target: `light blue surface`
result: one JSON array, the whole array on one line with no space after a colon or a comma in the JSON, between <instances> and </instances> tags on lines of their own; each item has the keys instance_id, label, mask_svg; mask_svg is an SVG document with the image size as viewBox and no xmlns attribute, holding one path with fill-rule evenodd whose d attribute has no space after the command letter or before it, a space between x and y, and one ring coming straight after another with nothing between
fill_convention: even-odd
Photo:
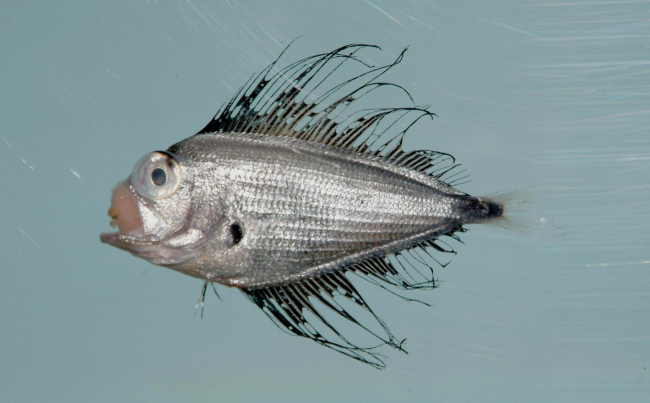
<instances>
[{"instance_id":1,"label":"light blue surface","mask_svg":"<svg viewBox=\"0 0 650 403\"><path fill-rule=\"evenodd\" d=\"M646 2L446 1L361 1L277 2L199 1L25 2L15 0L0 3L0 224L0 400L4 402L326 401L547 402L647 402L650 397L650 242L650 4ZM405 86L419 105L429 103L440 118L413 128L406 148L430 148L452 153L473 176L461 189L475 195L510 189L536 189L531 219L545 218L555 230L535 230L512 234L490 226L470 228L451 265L436 272L441 288L416 295L434 304L432 308L404 302L380 290L360 285L370 304L398 336L407 338L408 355L386 349L388 369L378 372L310 342L285 335L236 290L219 287L224 303L210 295L203 320L192 316L201 281L154 266L98 242L98 233L107 230L110 187L126 176L140 155L165 147L196 132L251 74L258 72L293 39L301 35L285 62L354 42L378 43L385 51L364 53L373 63L389 62L407 45L406 59L385 78Z\"/></svg>"}]
</instances>

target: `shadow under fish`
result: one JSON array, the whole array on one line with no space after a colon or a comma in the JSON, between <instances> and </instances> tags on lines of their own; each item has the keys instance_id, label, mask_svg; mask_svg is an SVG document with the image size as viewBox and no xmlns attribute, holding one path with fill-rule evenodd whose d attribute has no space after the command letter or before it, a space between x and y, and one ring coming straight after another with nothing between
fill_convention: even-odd
<instances>
[{"instance_id":1,"label":"shadow under fish","mask_svg":"<svg viewBox=\"0 0 650 403\"><path fill-rule=\"evenodd\" d=\"M402 151L402 140L407 130L420 118L435 116L423 107L354 109L362 98L381 88L394 88L410 97L404 88L377 79L402 60L403 51L393 63L375 68L358 59L358 51L376 46L353 44L294 62L281 69L276 67L279 58L257 75L252 77L200 132L164 150L147 154L138 161L129 177L114 188L109 214L119 231L100 235L102 241L157 264L203 280L201 305L209 284L219 283L238 288L283 330L306 338L378 368L386 366L376 348L384 344L402 350L403 341L396 339L382 320L376 316L347 276L351 273L389 291L436 288L432 264L441 264L431 252L456 253L441 237L457 240L465 225L503 217L504 205L487 199L475 197L453 188L465 178L450 154L428 150ZM356 343L330 318L334 315L363 330L379 341L368 347ZM346 63L362 68L363 72L340 83L328 84ZM370 315L375 323L369 326L357 318L360 311Z\"/></svg>"}]
</instances>

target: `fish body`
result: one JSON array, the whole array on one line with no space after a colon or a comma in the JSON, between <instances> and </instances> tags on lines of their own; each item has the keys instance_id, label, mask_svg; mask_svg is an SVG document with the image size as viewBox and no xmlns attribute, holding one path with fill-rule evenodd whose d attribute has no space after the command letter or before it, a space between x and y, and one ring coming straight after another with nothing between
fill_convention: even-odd
<instances>
[{"instance_id":1,"label":"fish body","mask_svg":"<svg viewBox=\"0 0 650 403\"><path fill-rule=\"evenodd\" d=\"M385 286L409 289L435 286L431 268L414 250L449 252L438 240L443 236L455 238L465 225L502 217L504 207L494 201L471 196L454 188L445 177L455 166L453 157L436 151L403 151L401 144L406 129L392 136L376 130L393 117L395 123L408 114L416 114L412 122L432 114L425 109L414 107L362 111L360 115L343 114L356 100L385 85L375 79L402 59L355 77L307 103L304 88L331 68L336 71L346 61L357 61L356 52L367 46L349 45L328 53L307 58L274 73L272 64L233 98L203 130L161 152L149 153L137 163L130 177L115 188L111 213L120 230L102 235L101 240L149 261L204 280L204 291L209 282L238 287L279 326L376 367L383 367L383 361L370 349L351 343L333 327L312 302L317 300L345 319L360 324L333 299L340 296L359 305L374 316L345 274L354 273ZM309 310L339 339L335 341L327 338L302 314ZM386 336L370 333L386 344L403 349L378 317ZM419 263L431 271L429 278L413 265ZM339 95L342 85L352 85L352 90ZM416 280L406 263L412 267L423 280Z\"/></svg>"},{"instance_id":2,"label":"fish body","mask_svg":"<svg viewBox=\"0 0 650 403\"><path fill-rule=\"evenodd\" d=\"M466 206L472 201L466 195L430 177L395 166L381 159L343 149L286 137L275 137L238 133L215 133L190 138L176 145L174 153L187 176L205 178L200 191L211 204L211 217L218 217L207 244L197 256L169 267L193 276L242 288L284 284L336 270L353 262L391 254L426 239L450 232L469 219ZM242 234L240 242L232 243L230 232L234 224Z\"/></svg>"}]
</instances>

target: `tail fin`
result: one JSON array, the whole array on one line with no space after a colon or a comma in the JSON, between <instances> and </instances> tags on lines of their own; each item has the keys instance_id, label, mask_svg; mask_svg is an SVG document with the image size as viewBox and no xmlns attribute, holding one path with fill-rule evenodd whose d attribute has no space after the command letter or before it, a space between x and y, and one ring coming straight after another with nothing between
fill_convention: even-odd
<instances>
[{"instance_id":1,"label":"tail fin","mask_svg":"<svg viewBox=\"0 0 650 403\"><path fill-rule=\"evenodd\" d=\"M546 198L557 194L568 189L566 186L554 186L550 187L542 187L530 189L519 189L497 192L489 194L481 198L490 201L503 207L503 214L485 222L486 224L495 226L511 232L521 233L529 235L538 236L549 231L554 231L561 230L563 227L556 226L549 217L545 217L543 205Z\"/></svg>"}]
</instances>

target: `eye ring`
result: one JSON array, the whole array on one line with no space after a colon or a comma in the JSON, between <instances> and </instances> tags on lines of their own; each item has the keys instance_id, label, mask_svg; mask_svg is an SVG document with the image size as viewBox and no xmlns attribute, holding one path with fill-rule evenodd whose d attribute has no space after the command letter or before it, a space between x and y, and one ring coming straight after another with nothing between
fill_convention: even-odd
<instances>
[{"instance_id":1,"label":"eye ring","mask_svg":"<svg viewBox=\"0 0 650 403\"><path fill-rule=\"evenodd\" d=\"M159 199L167 198L174 194L180 185L181 179L181 170L179 164L171 153L157 151L144 155L135 165L131 177L131 184L139 195L146 198Z\"/></svg>"}]
</instances>

